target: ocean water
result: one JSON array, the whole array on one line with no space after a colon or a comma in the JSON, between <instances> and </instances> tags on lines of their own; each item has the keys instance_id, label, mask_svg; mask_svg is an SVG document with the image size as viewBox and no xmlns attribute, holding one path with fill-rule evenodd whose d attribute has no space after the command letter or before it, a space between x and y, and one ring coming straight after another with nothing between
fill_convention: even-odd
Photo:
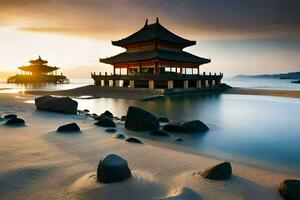
<instances>
[{"instance_id":1,"label":"ocean water","mask_svg":"<svg viewBox=\"0 0 300 200\"><path fill-rule=\"evenodd\" d=\"M128 106L136 106L147 110L158 116L163 115L167 116L171 120L190 120L199 119L208 125L210 129L207 133L185 134L172 134L172 138L163 138L151 137L148 132L144 133L133 133L139 137L143 137L161 141L173 147L197 153L220 158L226 160L249 164L280 171L294 173L300 175L299 169L300 165L300 99L249 95L233 95L229 94L211 95L204 95L191 94L183 96L175 96L158 99L154 101L140 101L121 99L104 98L87 100L83 99L78 99L80 109L88 109L92 112L99 114L109 109L113 114L118 116L125 115L127 110ZM178 137L183 138L184 143L175 143L173 140ZM122 131L126 134L133 134L124 128Z\"/></svg>"}]
</instances>

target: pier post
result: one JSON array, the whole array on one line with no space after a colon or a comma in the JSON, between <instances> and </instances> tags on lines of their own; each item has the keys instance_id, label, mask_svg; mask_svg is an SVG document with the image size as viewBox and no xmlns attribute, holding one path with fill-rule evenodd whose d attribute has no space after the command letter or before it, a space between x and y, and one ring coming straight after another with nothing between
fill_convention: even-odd
<instances>
[{"instance_id":1,"label":"pier post","mask_svg":"<svg viewBox=\"0 0 300 200\"><path fill-rule=\"evenodd\" d=\"M129 83L130 88L135 88L135 84L134 80L130 80L130 85Z\"/></svg>"},{"instance_id":2,"label":"pier post","mask_svg":"<svg viewBox=\"0 0 300 200\"><path fill-rule=\"evenodd\" d=\"M184 89L188 89L189 86L188 81L189 80L184 80Z\"/></svg>"},{"instance_id":3,"label":"pier post","mask_svg":"<svg viewBox=\"0 0 300 200\"><path fill-rule=\"evenodd\" d=\"M168 82L168 89L173 89L173 82L174 81L170 80Z\"/></svg>"},{"instance_id":4,"label":"pier post","mask_svg":"<svg viewBox=\"0 0 300 200\"><path fill-rule=\"evenodd\" d=\"M154 80L149 80L148 85L149 85L149 89L153 90L154 88Z\"/></svg>"},{"instance_id":5,"label":"pier post","mask_svg":"<svg viewBox=\"0 0 300 200\"><path fill-rule=\"evenodd\" d=\"M197 80L196 83L196 88L202 88L201 80Z\"/></svg>"}]
</instances>

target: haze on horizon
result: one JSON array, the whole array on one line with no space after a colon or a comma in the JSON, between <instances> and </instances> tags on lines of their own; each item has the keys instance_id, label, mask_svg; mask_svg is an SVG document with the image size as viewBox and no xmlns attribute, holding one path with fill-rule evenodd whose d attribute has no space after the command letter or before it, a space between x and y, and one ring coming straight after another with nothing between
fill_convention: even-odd
<instances>
[{"instance_id":1,"label":"haze on horizon","mask_svg":"<svg viewBox=\"0 0 300 200\"><path fill-rule=\"evenodd\" d=\"M148 18L150 23L154 22L156 17L159 17L161 23L167 28L177 34L188 39L197 40L197 45L185 49L199 56L212 59L212 63L201 66L200 71L215 72L222 72L226 75L243 74L275 73L293 71L300 71L300 1L294 0L250 0L243 1L233 0L222 1L200 0L148 0L144 1L134 0L118 0L114 1L94 0L0 0L0 72L16 72L18 66L27 65L27 61L35 58L39 55L48 60L50 65L61 67L63 72L69 77L89 78L90 72L111 71L111 66L99 63L99 58L111 56L125 50L111 45L111 40L119 40L140 29Z\"/></svg>"}]
</instances>

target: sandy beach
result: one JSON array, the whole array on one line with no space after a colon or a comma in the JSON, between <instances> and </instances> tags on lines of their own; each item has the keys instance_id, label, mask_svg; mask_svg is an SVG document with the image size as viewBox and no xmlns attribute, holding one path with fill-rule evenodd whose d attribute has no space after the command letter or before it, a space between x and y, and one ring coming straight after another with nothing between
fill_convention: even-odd
<instances>
[{"instance_id":1,"label":"sandy beach","mask_svg":"<svg viewBox=\"0 0 300 200\"><path fill-rule=\"evenodd\" d=\"M229 199L234 200L247 199L255 200L282 199L278 192L278 187L281 181L288 178L300 178L287 174L232 162L233 176L229 181L212 181L202 178L198 173L206 168L223 161L213 158L172 149L160 142L142 138L143 144L137 144L127 143L123 140L114 138L113 134L105 132L103 128L93 126L94 120L81 115L67 115L36 110L34 104L23 103L32 97L24 95L6 94L0 94L0 114L15 113L26 121L26 127L6 127L0 124L0 144L1 148L0 161L0 193L1 199L92 199L165 199L170 196L182 193L181 199L204 199L208 200ZM120 155L127 160L134 176L127 181L111 184L103 184L95 182L95 175L100 158L111 153ZM81 127L82 133L68 135L54 132L60 125L75 122ZM124 122L116 121L118 134L124 132Z\"/></svg>"}]
</instances>

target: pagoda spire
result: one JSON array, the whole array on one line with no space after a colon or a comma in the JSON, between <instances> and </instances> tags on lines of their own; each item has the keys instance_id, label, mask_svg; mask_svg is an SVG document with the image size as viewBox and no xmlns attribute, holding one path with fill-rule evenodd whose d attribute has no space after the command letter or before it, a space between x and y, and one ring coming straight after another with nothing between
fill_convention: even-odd
<instances>
[{"instance_id":1,"label":"pagoda spire","mask_svg":"<svg viewBox=\"0 0 300 200\"><path fill-rule=\"evenodd\" d=\"M148 24L148 20L147 18L144 26L147 26Z\"/></svg>"},{"instance_id":2,"label":"pagoda spire","mask_svg":"<svg viewBox=\"0 0 300 200\"><path fill-rule=\"evenodd\" d=\"M159 19L160 18L156 17L156 23L159 24Z\"/></svg>"}]
</instances>

